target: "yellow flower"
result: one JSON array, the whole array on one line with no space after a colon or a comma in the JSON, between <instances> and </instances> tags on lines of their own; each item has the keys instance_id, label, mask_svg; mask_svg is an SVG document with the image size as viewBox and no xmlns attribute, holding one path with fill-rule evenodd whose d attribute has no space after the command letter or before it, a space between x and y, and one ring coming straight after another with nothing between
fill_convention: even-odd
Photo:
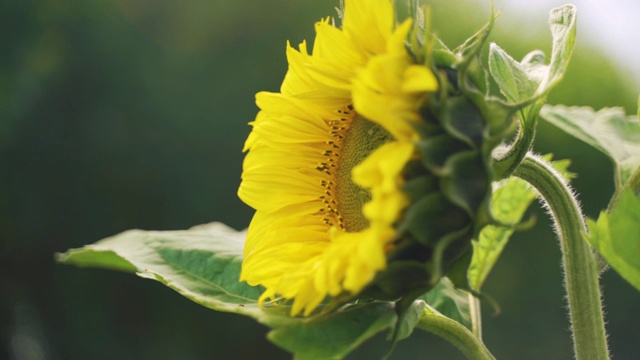
<instances>
[{"instance_id":1,"label":"yellow flower","mask_svg":"<svg viewBox=\"0 0 640 360\"><path fill-rule=\"evenodd\" d=\"M317 23L313 51L309 54L304 41L297 50L287 45L289 67L279 93L258 92L256 101L261 110L252 124L253 129L245 145L246 155L239 194L241 199L256 210L246 240L241 280L266 288L260 300L283 298L293 301L291 313L308 315L328 296L355 295L362 291L387 264L386 255L397 235L394 225L410 201L401 190L403 169L416 152L414 144L418 136L411 123L421 122L418 108L425 103L425 94L437 90L437 80L426 66L414 63L404 44L412 25L410 19L396 27L392 1L388 0L346 0L342 28L335 27L329 17Z\"/></svg>"}]
</instances>

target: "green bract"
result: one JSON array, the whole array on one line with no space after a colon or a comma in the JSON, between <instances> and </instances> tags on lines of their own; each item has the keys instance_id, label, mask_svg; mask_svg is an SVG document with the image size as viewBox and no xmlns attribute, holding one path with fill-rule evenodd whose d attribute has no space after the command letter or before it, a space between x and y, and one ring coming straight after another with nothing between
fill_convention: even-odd
<instances>
[{"instance_id":1,"label":"green bract","mask_svg":"<svg viewBox=\"0 0 640 360\"><path fill-rule=\"evenodd\" d=\"M422 273L419 279L432 286L449 271L455 261L468 262L471 240L478 230L490 221L489 205L491 194L491 152L499 142L489 134L505 134L510 118L504 116L501 122L492 121L485 116L488 112L484 96L478 95L477 85L482 85L484 77L478 65L478 51L490 29L489 25L464 46L452 51L445 48L434 49L434 54L446 54L446 56L434 56L434 72L438 75L441 91L427 99L422 110L423 122L415 126L421 138L417 145L421 157L412 162L405 171L405 190L412 200L403 222L399 226L401 238L397 248L389 255L393 262L404 266L388 270L415 274ZM375 284L383 288L395 277L386 277ZM417 283L409 285L415 289Z\"/></svg>"}]
</instances>

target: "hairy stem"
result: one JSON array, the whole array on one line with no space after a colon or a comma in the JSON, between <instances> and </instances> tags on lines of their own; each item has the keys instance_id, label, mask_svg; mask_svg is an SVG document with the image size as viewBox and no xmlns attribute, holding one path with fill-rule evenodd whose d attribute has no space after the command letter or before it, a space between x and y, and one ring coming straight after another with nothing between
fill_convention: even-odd
<instances>
[{"instance_id":1,"label":"hairy stem","mask_svg":"<svg viewBox=\"0 0 640 360\"><path fill-rule=\"evenodd\" d=\"M461 351L468 359L473 360L496 360L479 338L478 338L470 331L465 327L456 321L442 315L435 310L427 306L420 316L417 327L430 332L448 341Z\"/></svg>"},{"instance_id":2,"label":"hairy stem","mask_svg":"<svg viewBox=\"0 0 640 360\"><path fill-rule=\"evenodd\" d=\"M561 247L564 272L564 282L567 293L573 337L575 355L578 360L591 359L609 359L600 293L598 266L596 257L588 244L581 235L587 231L582 213L576 200L562 176L554 170L548 162L529 154L515 172L514 175L523 179L536 188L549 208L557 231Z\"/></svg>"},{"instance_id":3,"label":"hairy stem","mask_svg":"<svg viewBox=\"0 0 640 360\"><path fill-rule=\"evenodd\" d=\"M538 120L538 115L545 101L545 97L542 97L526 108L520 111L519 115L520 119L520 127L516 138L512 144L496 159L495 166L497 180L506 179L514 172L530 150L535 136Z\"/></svg>"}]
</instances>

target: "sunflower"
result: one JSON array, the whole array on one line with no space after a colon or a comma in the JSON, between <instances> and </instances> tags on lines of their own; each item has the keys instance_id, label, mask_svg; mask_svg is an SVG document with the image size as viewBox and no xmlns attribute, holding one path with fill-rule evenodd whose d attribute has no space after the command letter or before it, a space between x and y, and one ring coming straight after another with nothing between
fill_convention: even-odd
<instances>
[{"instance_id":1,"label":"sunflower","mask_svg":"<svg viewBox=\"0 0 640 360\"><path fill-rule=\"evenodd\" d=\"M260 92L255 96L259 110L244 148L248 153L245 158L239 195L242 200L256 210L248 231L240 280L266 288L260 300L283 298L293 301L291 313L309 315L327 296L358 295L387 264L387 255L398 236L396 225L411 200L402 190L404 166L417 154L415 144L419 137L415 129L421 118L419 111L430 94L438 88L438 82L429 68L416 62L407 50L406 39L412 27L411 18L396 26L392 0L346 0L344 8L342 28L336 27L330 17L316 23L316 36L311 54L303 41L297 50L287 44L288 69L279 93Z\"/></svg>"}]
</instances>

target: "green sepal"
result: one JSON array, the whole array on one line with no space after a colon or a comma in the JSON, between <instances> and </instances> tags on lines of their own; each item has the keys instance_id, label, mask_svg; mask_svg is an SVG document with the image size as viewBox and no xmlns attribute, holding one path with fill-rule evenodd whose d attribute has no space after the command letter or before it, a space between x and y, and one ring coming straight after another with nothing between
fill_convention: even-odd
<instances>
[{"instance_id":1,"label":"green sepal","mask_svg":"<svg viewBox=\"0 0 640 360\"><path fill-rule=\"evenodd\" d=\"M476 211L480 210L482 204L486 199L490 192L489 177L479 152L469 151L458 153L448 159L446 166L445 175L441 177L440 182L442 191L450 201L466 210L472 217L476 217Z\"/></svg>"},{"instance_id":2,"label":"green sepal","mask_svg":"<svg viewBox=\"0 0 640 360\"><path fill-rule=\"evenodd\" d=\"M418 289L419 294L426 292L433 286L431 276L424 264L418 261L410 260L399 260L390 262L385 270L376 274L376 276L372 282L365 290L362 294L362 297L369 297L381 300L394 301Z\"/></svg>"},{"instance_id":3,"label":"green sepal","mask_svg":"<svg viewBox=\"0 0 640 360\"><path fill-rule=\"evenodd\" d=\"M448 133L472 147L477 149L481 147L485 127L485 123L477 107L466 96L457 96L453 97L449 97L446 102L446 106L440 117L441 123Z\"/></svg>"},{"instance_id":4,"label":"green sepal","mask_svg":"<svg viewBox=\"0 0 640 360\"><path fill-rule=\"evenodd\" d=\"M469 285L468 270L472 260L472 254L473 252L472 247L467 244L466 243L464 248L462 248L458 251L459 255L451 264L447 270L446 275L451 281L456 288L461 289L468 290L472 290Z\"/></svg>"},{"instance_id":5,"label":"green sepal","mask_svg":"<svg viewBox=\"0 0 640 360\"><path fill-rule=\"evenodd\" d=\"M436 68L451 68L459 62L459 58L454 51L449 48L437 35L433 33L429 35L431 38L432 50L431 48L432 65Z\"/></svg>"},{"instance_id":6,"label":"green sepal","mask_svg":"<svg viewBox=\"0 0 640 360\"><path fill-rule=\"evenodd\" d=\"M421 112L421 116L426 122L422 123L412 124L419 135L421 139L427 139L436 136L441 135L445 133L442 128L434 114L432 114L430 108L426 108ZM439 100L431 100L430 102L437 101Z\"/></svg>"},{"instance_id":7,"label":"green sepal","mask_svg":"<svg viewBox=\"0 0 640 360\"><path fill-rule=\"evenodd\" d=\"M455 275L454 265L467 262L463 259L467 254L471 246L470 244L473 233L473 227L470 223L468 226L455 232L450 233L439 241L436 245L434 249L432 261L429 265L431 265L431 271L435 274L433 278L439 278L446 275L453 281L456 286L464 289L468 288L465 281L460 283Z\"/></svg>"},{"instance_id":8,"label":"green sepal","mask_svg":"<svg viewBox=\"0 0 640 360\"><path fill-rule=\"evenodd\" d=\"M513 118L518 108L504 103L502 100L494 97L487 97L480 104L476 103L486 123L486 128L484 133L483 156L490 156L492 152L498 145L504 141L506 136L514 131L517 125Z\"/></svg>"},{"instance_id":9,"label":"green sepal","mask_svg":"<svg viewBox=\"0 0 640 360\"><path fill-rule=\"evenodd\" d=\"M425 175L423 176L415 177L403 184L402 189L403 193L409 197L413 202L417 201L422 198L428 194L433 192L437 192L439 189L438 179L432 175Z\"/></svg>"},{"instance_id":10,"label":"green sepal","mask_svg":"<svg viewBox=\"0 0 640 360\"><path fill-rule=\"evenodd\" d=\"M479 55L482 48L486 42L495 22L497 16L494 11L492 1L490 21L487 24L455 50L460 60L454 67L460 73L457 77L457 88L461 90L463 94L470 98L476 104L487 95L490 87L489 80L479 59Z\"/></svg>"},{"instance_id":11,"label":"green sepal","mask_svg":"<svg viewBox=\"0 0 640 360\"><path fill-rule=\"evenodd\" d=\"M489 22L485 25L456 49L454 51L458 56L460 60L456 65L459 70L464 73L471 62L475 60L480 51L484 45L494 25L496 16L492 8ZM463 77L461 81L467 81Z\"/></svg>"},{"instance_id":12,"label":"green sepal","mask_svg":"<svg viewBox=\"0 0 640 360\"><path fill-rule=\"evenodd\" d=\"M431 14L430 7L423 5L418 1L393 1L396 9L401 8L400 17L404 20L403 14L408 14L409 18L413 19L413 28L409 35L408 48L409 52L414 59L415 63L421 63L425 64L430 60L434 45L431 35ZM397 24L399 24L403 21L398 21ZM398 12L395 16L398 17Z\"/></svg>"},{"instance_id":13,"label":"green sepal","mask_svg":"<svg viewBox=\"0 0 640 360\"><path fill-rule=\"evenodd\" d=\"M458 140L447 134L442 134L440 135L425 139L420 141L416 144L421 156L421 159L426 168L438 175L444 175L443 169L448 159L452 156L460 152L468 150L468 146Z\"/></svg>"},{"instance_id":14,"label":"green sepal","mask_svg":"<svg viewBox=\"0 0 640 360\"><path fill-rule=\"evenodd\" d=\"M469 224L471 220L466 212L461 208L452 203L441 193L431 193L410 206L406 212L404 220L398 231L407 231L425 246L435 246L441 238L454 231L462 229Z\"/></svg>"},{"instance_id":15,"label":"green sepal","mask_svg":"<svg viewBox=\"0 0 640 360\"><path fill-rule=\"evenodd\" d=\"M401 236L395 247L388 255L389 262L415 261L424 264L433 286L456 263L469 262L470 239L491 219L488 205L491 192L491 152L503 140L506 133L512 127L511 115L514 110L504 103L498 104L494 99L486 97L488 83L478 55L493 25L494 17L493 13L489 23L454 51L446 47L437 37L433 37L431 56L435 74L439 80L439 91L431 95L421 113L424 122L414 126L421 138L416 143L423 169L419 170L413 162L405 170L405 190L412 201L396 228ZM438 180L435 188L433 181L434 176Z\"/></svg>"}]
</instances>

